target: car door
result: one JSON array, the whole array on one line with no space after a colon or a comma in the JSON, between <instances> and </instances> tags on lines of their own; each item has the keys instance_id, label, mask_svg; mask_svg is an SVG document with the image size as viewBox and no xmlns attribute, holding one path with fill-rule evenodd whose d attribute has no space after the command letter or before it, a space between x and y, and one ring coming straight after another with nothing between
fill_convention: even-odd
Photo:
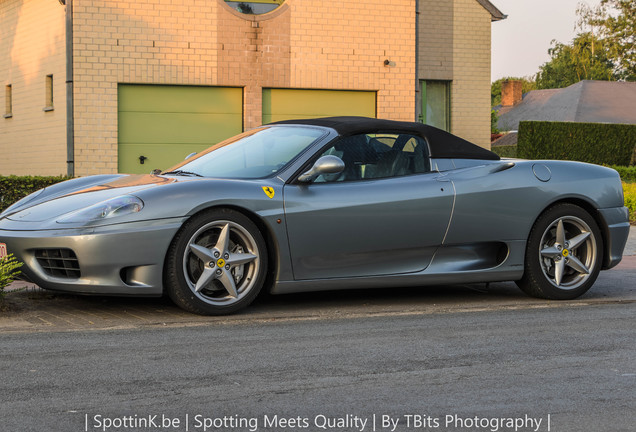
<instances>
[{"instance_id":1,"label":"car door","mask_svg":"<svg viewBox=\"0 0 636 432\"><path fill-rule=\"evenodd\" d=\"M338 155L345 163L345 170L339 175L322 176L311 183L292 182L284 186L285 214L294 278L300 280L387 275L421 271L429 265L435 251L442 242L447 229L453 202L453 191L451 183L439 181L439 173L431 172L426 143L422 138L401 134L366 134L342 139L321 153Z\"/></svg>"}]
</instances>

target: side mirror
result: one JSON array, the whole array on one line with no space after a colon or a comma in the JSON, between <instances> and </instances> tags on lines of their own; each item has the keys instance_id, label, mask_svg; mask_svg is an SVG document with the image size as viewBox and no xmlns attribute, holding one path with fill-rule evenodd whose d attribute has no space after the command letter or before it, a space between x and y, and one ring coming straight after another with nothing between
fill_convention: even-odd
<instances>
[{"instance_id":1,"label":"side mirror","mask_svg":"<svg viewBox=\"0 0 636 432\"><path fill-rule=\"evenodd\" d=\"M319 158L314 164L311 169L299 176L298 181L307 183L316 179L319 175L326 174L338 174L345 170L345 164L339 157L332 155L327 155Z\"/></svg>"}]
</instances>

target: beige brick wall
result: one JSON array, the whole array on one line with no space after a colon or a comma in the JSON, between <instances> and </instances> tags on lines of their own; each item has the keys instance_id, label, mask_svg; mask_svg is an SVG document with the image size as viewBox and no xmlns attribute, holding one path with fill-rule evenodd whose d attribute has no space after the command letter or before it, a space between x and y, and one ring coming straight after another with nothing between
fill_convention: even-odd
<instances>
[{"instance_id":1,"label":"beige brick wall","mask_svg":"<svg viewBox=\"0 0 636 432\"><path fill-rule=\"evenodd\" d=\"M412 121L415 115L414 83L415 65L415 0L409 0L351 0L344 2L335 2L327 0L288 0L292 10L291 33L291 51L292 57L290 86L300 88L355 89L377 91L377 117L382 118ZM387 59L395 63L395 67L388 67L383 64Z\"/></svg>"},{"instance_id":2,"label":"beige brick wall","mask_svg":"<svg viewBox=\"0 0 636 432\"><path fill-rule=\"evenodd\" d=\"M229 7L221 5L217 13L216 24L218 31L218 85L244 87L244 126L246 130L262 124L262 88L285 88L290 86L290 64L291 58L290 35L290 25L292 14L287 4L266 17L248 16L232 11Z\"/></svg>"},{"instance_id":3,"label":"beige brick wall","mask_svg":"<svg viewBox=\"0 0 636 432\"><path fill-rule=\"evenodd\" d=\"M0 87L0 155L0 175L24 175L28 174L47 175L66 174L66 114L65 63L65 8L56 1L46 0L2 0L0 4ZM54 111L44 112L46 75L53 75ZM5 118L5 85L12 85L12 118Z\"/></svg>"},{"instance_id":4,"label":"beige brick wall","mask_svg":"<svg viewBox=\"0 0 636 432\"><path fill-rule=\"evenodd\" d=\"M454 0L453 21L453 81L451 85L451 132L485 148L490 148L490 113L491 21L491 14L475 0Z\"/></svg>"},{"instance_id":5,"label":"beige brick wall","mask_svg":"<svg viewBox=\"0 0 636 432\"><path fill-rule=\"evenodd\" d=\"M405 120L415 119L415 0L352 0L336 3L326 0L287 0L279 10L268 16L244 19L220 0L177 2L173 0L74 0L75 175L117 172L117 83L180 84L244 87L244 125L246 129L261 124L262 88L285 88L371 90L377 92L378 117ZM0 83L13 85L13 118L0 120L0 145L8 157L0 163L0 173L60 174L66 171L64 40L64 7L52 0L0 1L1 36ZM452 79L452 132L483 145L488 146L489 115L490 15L474 0L456 0L450 2L420 1L429 13L422 17L420 79ZM43 113L45 77L53 73L55 82L55 111ZM384 66L384 59L395 63L394 67Z\"/></svg>"},{"instance_id":6,"label":"beige brick wall","mask_svg":"<svg viewBox=\"0 0 636 432\"><path fill-rule=\"evenodd\" d=\"M76 0L74 8L75 120L76 175L113 172L117 171L117 83L136 83L244 86L244 126L250 128L261 124L262 88L292 88L370 90L377 91L378 117L412 121L414 117L414 0L353 0L337 3L325 0L290 0L269 19L244 19L219 0L179 2L169 0L125 1L119 0ZM384 67L385 58L395 62L395 67Z\"/></svg>"},{"instance_id":7,"label":"beige brick wall","mask_svg":"<svg viewBox=\"0 0 636 432\"><path fill-rule=\"evenodd\" d=\"M219 85L217 61L218 50L216 20L219 6L217 1L201 1L179 2L168 0L127 1L117 0L75 0L74 5L74 73L75 101L75 147L76 175L117 172L117 83L181 84L198 85Z\"/></svg>"},{"instance_id":8,"label":"beige brick wall","mask_svg":"<svg viewBox=\"0 0 636 432\"><path fill-rule=\"evenodd\" d=\"M418 71L419 79L432 80L453 80L453 44L454 30L453 21L454 1L419 0L419 29L418 34L419 48Z\"/></svg>"},{"instance_id":9,"label":"beige brick wall","mask_svg":"<svg viewBox=\"0 0 636 432\"><path fill-rule=\"evenodd\" d=\"M419 52L418 75L420 80L442 80L451 82L451 132L483 147L490 148L490 72L491 14L475 0L451 0L442 2L435 0L420 0L419 29Z\"/></svg>"}]
</instances>

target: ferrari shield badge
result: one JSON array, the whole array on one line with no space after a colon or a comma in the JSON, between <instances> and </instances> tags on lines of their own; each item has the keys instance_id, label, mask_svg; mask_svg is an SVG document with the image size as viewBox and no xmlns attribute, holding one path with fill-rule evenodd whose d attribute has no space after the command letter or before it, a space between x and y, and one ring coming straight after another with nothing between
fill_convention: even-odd
<instances>
[{"instance_id":1,"label":"ferrari shield badge","mask_svg":"<svg viewBox=\"0 0 636 432\"><path fill-rule=\"evenodd\" d=\"M271 199L273 199L275 192L273 188L268 186L263 186L262 188L266 195Z\"/></svg>"}]
</instances>

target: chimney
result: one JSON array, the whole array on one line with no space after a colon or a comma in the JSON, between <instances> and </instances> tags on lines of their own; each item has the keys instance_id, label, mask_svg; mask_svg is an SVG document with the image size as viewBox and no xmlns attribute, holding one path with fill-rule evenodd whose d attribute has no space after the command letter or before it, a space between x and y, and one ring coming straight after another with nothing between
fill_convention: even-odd
<instances>
[{"instance_id":1,"label":"chimney","mask_svg":"<svg viewBox=\"0 0 636 432\"><path fill-rule=\"evenodd\" d=\"M501 103L502 106L512 106L518 104L522 99L522 81L518 80L507 80L502 82Z\"/></svg>"}]
</instances>

